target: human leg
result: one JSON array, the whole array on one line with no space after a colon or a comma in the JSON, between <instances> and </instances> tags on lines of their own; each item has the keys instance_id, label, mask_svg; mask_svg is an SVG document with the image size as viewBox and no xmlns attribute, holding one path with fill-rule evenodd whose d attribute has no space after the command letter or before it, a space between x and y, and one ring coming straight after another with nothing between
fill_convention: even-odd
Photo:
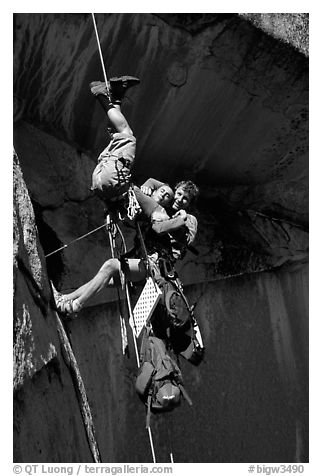
<instances>
[{"instance_id":1,"label":"human leg","mask_svg":"<svg viewBox=\"0 0 322 476\"><path fill-rule=\"evenodd\" d=\"M92 281L93 280L91 280L86 283L78 288L74 291L68 294L64 294L64 298L67 300L71 300L76 299L82 295L82 293L84 293L90 285Z\"/></svg>"},{"instance_id":2,"label":"human leg","mask_svg":"<svg viewBox=\"0 0 322 476\"><path fill-rule=\"evenodd\" d=\"M78 311L84 307L90 298L102 290L104 286L113 283L113 277L118 276L120 267L119 260L113 258L106 261L95 276L89 281L71 293L65 295L58 293L55 297L57 307L60 312L69 314Z\"/></svg>"},{"instance_id":3,"label":"human leg","mask_svg":"<svg viewBox=\"0 0 322 476\"><path fill-rule=\"evenodd\" d=\"M111 288L120 284L119 276L120 272L120 260L112 258L105 262L96 275L88 282L83 285L73 292L65 295L59 295L56 301L57 308L61 312L70 313L79 311L84 307L86 307L88 300L107 286ZM127 259L122 270L125 274L127 279L133 282L142 281L146 276L146 266L142 259Z\"/></svg>"},{"instance_id":4,"label":"human leg","mask_svg":"<svg viewBox=\"0 0 322 476\"><path fill-rule=\"evenodd\" d=\"M90 84L90 88L93 95L96 97L106 113L110 123L112 133L118 132L133 135L133 133L125 117L121 111L121 104L127 89L136 85L141 81L137 78L128 76L124 76L117 78L111 78L106 86L105 82L95 81Z\"/></svg>"},{"instance_id":5,"label":"human leg","mask_svg":"<svg viewBox=\"0 0 322 476\"><path fill-rule=\"evenodd\" d=\"M107 116L115 132L122 133L130 135L134 134L121 110L120 106L116 106L107 110Z\"/></svg>"},{"instance_id":6,"label":"human leg","mask_svg":"<svg viewBox=\"0 0 322 476\"><path fill-rule=\"evenodd\" d=\"M118 78L111 78L107 88L105 83L101 82L92 82L90 86L92 94L96 97L102 106L107 116L110 125L109 129L112 139L106 148L103 150L98 159L98 164L93 172L92 179L92 189L102 198L107 201L120 197L127 192L130 183L132 166L135 158L136 144L136 140L130 127L126 119L121 110L121 103L125 93L128 88L137 84L140 81L136 78L126 76Z\"/></svg>"},{"instance_id":7,"label":"human leg","mask_svg":"<svg viewBox=\"0 0 322 476\"><path fill-rule=\"evenodd\" d=\"M85 306L86 302L93 296L101 291L104 287L108 285L113 278L119 276L120 263L118 259L112 258L105 262L93 279L86 284L78 295L77 298L78 303L81 308Z\"/></svg>"},{"instance_id":8,"label":"human leg","mask_svg":"<svg viewBox=\"0 0 322 476\"><path fill-rule=\"evenodd\" d=\"M102 290L105 286L113 287L119 285L120 263L119 259L111 258L105 262L93 279L70 294L65 296L70 299L76 299L83 305L91 297ZM128 259L123 270L128 280L133 282L140 281L146 277L146 268L144 262L140 259Z\"/></svg>"}]
</instances>

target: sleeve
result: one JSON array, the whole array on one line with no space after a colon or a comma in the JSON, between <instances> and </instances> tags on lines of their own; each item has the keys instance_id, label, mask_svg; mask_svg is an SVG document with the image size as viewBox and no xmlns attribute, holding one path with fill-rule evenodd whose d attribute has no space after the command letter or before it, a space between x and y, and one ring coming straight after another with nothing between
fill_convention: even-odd
<instances>
[{"instance_id":1,"label":"sleeve","mask_svg":"<svg viewBox=\"0 0 322 476\"><path fill-rule=\"evenodd\" d=\"M187 242L188 245L192 244L192 243L195 239L197 232L198 226L198 222L195 216L188 214L187 217L187 219L185 223L186 226L188 231Z\"/></svg>"},{"instance_id":2,"label":"sleeve","mask_svg":"<svg viewBox=\"0 0 322 476\"><path fill-rule=\"evenodd\" d=\"M186 225L186 222L181 216L173 218L163 221L154 221L152 224L152 228L157 234L169 233L173 232Z\"/></svg>"},{"instance_id":3,"label":"sleeve","mask_svg":"<svg viewBox=\"0 0 322 476\"><path fill-rule=\"evenodd\" d=\"M163 185L164 185L164 182L161 182L153 178L150 178L142 185L151 188L152 190L156 190L157 189Z\"/></svg>"}]
</instances>

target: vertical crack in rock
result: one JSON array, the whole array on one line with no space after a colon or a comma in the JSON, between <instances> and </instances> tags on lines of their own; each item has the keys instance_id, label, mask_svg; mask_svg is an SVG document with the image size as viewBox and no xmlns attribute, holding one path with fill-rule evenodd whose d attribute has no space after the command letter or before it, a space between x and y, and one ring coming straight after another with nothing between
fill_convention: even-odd
<instances>
[{"instance_id":1,"label":"vertical crack in rock","mask_svg":"<svg viewBox=\"0 0 322 476\"><path fill-rule=\"evenodd\" d=\"M14 389L17 395L29 386L46 367L60 357L59 348L61 344L65 361L71 373L88 441L93 458L96 463L101 461L95 433L93 420L87 397L83 380L73 352L62 324L57 314L52 311L52 296L46 272L44 257L39 243L32 205L20 169L18 157L14 151L14 296L14 341L13 345L14 365ZM22 424L18 424L18 411L16 411L16 429L21 428ZM66 374L63 380L59 379L62 386L66 380ZM53 427L50 431L56 431ZM19 398L16 403L18 407Z\"/></svg>"}]
</instances>

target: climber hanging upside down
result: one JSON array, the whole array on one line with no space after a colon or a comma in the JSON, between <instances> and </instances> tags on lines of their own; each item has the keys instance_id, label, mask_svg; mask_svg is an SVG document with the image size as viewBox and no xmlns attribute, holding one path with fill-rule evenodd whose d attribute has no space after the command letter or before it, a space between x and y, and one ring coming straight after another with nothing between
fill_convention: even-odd
<instances>
[{"instance_id":1,"label":"climber hanging upside down","mask_svg":"<svg viewBox=\"0 0 322 476\"><path fill-rule=\"evenodd\" d=\"M112 139L106 148L103 150L98 159L98 164L95 169L92 176L92 188L104 201L112 201L117 199L126 193L130 185L131 171L135 157L136 145L136 140L130 127L126 119L121 110L121 104L127 90L140 82L140 79L130 76L113 77L109 80L107 86L104 82L97 81L90 83L90 89L103 108L108 118L108 131Z\"/></svg>"},{"instance_id":2,"label":"climber hanging upside down","mask_svg":"<svg viewBox=\"0 0 322 476\"><path fill-rule=\"evenodd\" d=\"M108 202L117 200L125 195L130 186L131 170L135 158L136 140L130 127L121 110L121 104L127 89L138 84L140 79L129 76L123 76L118 78L111 78L107 84L97 81L90 84L91 93L97 98L106 113L109 123L109 130L112 140L100 155L98 159L98 164L93 173L92 182L92 189L96 191L99 196ZM197 220L192 215L188 215L185 211L198 193L197 187L191 182L182 182L176 186L175 195L169 185L150 178L143 186L141 190L134 185L133 189L144 216L150 221L152 234L151 261L158 267L158 254L163 246L162 254L171 256L170 260L174 261L182 256L185 247L194 240L197 229ZM57 293L55 295L58 311L69 314L78 311L85 306L90 297L99 292L105 286L111 286L117 284L121 267L119 259L111 259L105 262L94 278L72 293L65 295ZM125 273L130 281L135 282L145 280L147 271L146 265L140 254L137 258L127 259ZM153 233L162 239L158 246L159 252L155 248L156 241Z\"/></svg>"},{"instance_id":3,"label":"climber hanging upside down","mask_svg":"<svg viewBox=\"0 0 322 476\"><path fill-rule=\"evenodd\" d=\"M198 194L198 188L191 182L181 182L175 187L175 194L167 184L150 179L143 186L143 191L136 187L134 189L143 213L151 222L151 232L146 234L146 244L150 265L158 270L160 257L167 258L172 265L183 256L186 248L195 238L197 230L197 219L185 211L190 205ZM70 314L80 311L87 303L90 298L101 291L106 286L112 286L119 285L119 277L121 269L121 263L119 259L111 258L105 262L93 279L88 282L73 292L65 295L56 292L55 296L57 308L61 313ZM122 270L130 282L139 282L147 278L147 266L139 251L138 258L129 258L123 263ZM142 192L147 191L150 197Z\"/></svg>"}]
</instances>

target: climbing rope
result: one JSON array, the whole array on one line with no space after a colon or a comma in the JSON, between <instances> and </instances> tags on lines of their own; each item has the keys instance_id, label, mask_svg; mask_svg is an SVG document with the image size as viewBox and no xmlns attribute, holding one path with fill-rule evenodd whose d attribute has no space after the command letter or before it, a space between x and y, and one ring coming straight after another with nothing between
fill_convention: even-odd
<instances>
[{"instance_id":1,"label":"climbing rope","mask_svg":"<svg viewBox=\"0 0 322 476\"><path fill-rule=\"evenodd\" d=\"M101 63L104 76L104 78L107 89L108 91L108 78L107 76L103 58L101 48L100 41L99 37L94 13L91 13L94 26L96 37L98 47Z\"/></svg>"},{"instance_id":2,"label":"climbing rope","mask_svg":"<svg viewBox=\"0 0 322 476\"><path fill-rule=\"evenodd\" d=\"M112 231L112 227L115 227L115 232L117 231L121 236L124 252L128 251L127 250L125 239L123 234L118 224L114 224L111 220L109 216L108 217L109 221L108 228L109 237L112 256L114 259L115 255L115 233L113 237ZM124 285L127 304L130 321L134 323L134 320L129 291L128 284L127 280L125 279ZM140 366L140 362L136 338L134 329L132 328L133 337L136 359L138 367ZM118 295L119 299L119 307L120 305L120 300L119 289L117 288ZM120 276L121 282L123 277Z\"/></svg>"},{"instance_id":3,"label":"climbing rope","mask_svg":"<svg viewBox=\"0 0 322 476\"><path fill-rule=\"evenodd\" d=\"M125 319L124 319L121 299L119 287L117 285L117 289L118 302L120 314L119 319L120 317L120 323L122 343L122 349L124 355L128 346L127 337ZM112 258L115 258L116 242L116 224L112 223L111 219L109 215L107 215L106 221L111 251ZM121 279L121 272L120 277Z\"/></svg>"},{"instance_id":4,"label":"climbing rope","mask_svg":"<svg viewBox=\"0 0 322 476\"><path fill-rule=\"evenodd\" d=\"M105 227L107 228L111 250L112 257L115 258L115 250L116 246L115 241L116 230L120 233L125 251L126 249L126 245L124 237L118 225L113 224L109 216L107 222L91 231L77 238L46 255L45 254L45 259L64 249L76 242L81 240L102 228ZM129 198L129 204L127 210L128 217L133 220L140 208L135 195L133 189L130 189L128 194ZM108 91L108 79L105 67L95 18L95 14L91 13L94 26L96 37L105 83ZM134 321L130 299L130 296L127 282L125 279L125 289L126 297L130 318ZM153 463L156 463L156 460L152 435L151 428L147 427L153 460ZM134 329L132 329L133 333L134 343L138 368L140 365L136 338ZM121 320L122 320L121 303L119 292L117 288L118 294ZM149 270L149 263L147 262L148 272ZM171 463L173 460L171 455L171 457Z\"/></svg>"},{"instance_id":5,"label":"climbing rope","mask_svg":"<svg viewBox=\"0 0 322 476\"><path fill-rule=\"evenodd\" d=\"M127 280L125 280L125 290L128 307L129 313L130 318L131 322L135 322L131 305L129 292ZM150 446L153 460L153 463L156 463L156 458L155 454L153 438L151 428L149 425L147 429L149 437ZM135 329L132 327L133 340L135 349L138 369L140 366L140 362L138 350L137 345L137 339L135 333ZM123 234L118 224L115 225L122 239L123 246L126 253L127 250L125 239ZM171 451L171 462L173 462L172 453ZM142 239L143 241L143 236ZM144 245L144 240L143 243ZM146 253L146 248L145 251Z\"/></svg>"},{"instance_id":6,"label":"climbing rope","mask_svg":"<svg viewBox=\"0 0 322 476\"><path fill-rule=\"evenodd\" d=\"M52 255L66 248L72 244L85 238L90 235L106 226L105 222L104 224L83 235L75 239L70 242L55 250L44 256L47 258Z\"/></svg>"},{"instance_id":7,"label":"climbing rope","mask_svg":"<svg viewBox=\"0 0 322 476\"><path fill-rule=\"evenodd\" d=\"M152 271L150 262L149 258L145 244L140 225L137 221L136 226L140 241L142 250L144 255L144 259L146 266L147 271L147 275L151 277L155 290L157 290L157 286L156 284L155 277Z\"/></svg>"}]
</instances>

